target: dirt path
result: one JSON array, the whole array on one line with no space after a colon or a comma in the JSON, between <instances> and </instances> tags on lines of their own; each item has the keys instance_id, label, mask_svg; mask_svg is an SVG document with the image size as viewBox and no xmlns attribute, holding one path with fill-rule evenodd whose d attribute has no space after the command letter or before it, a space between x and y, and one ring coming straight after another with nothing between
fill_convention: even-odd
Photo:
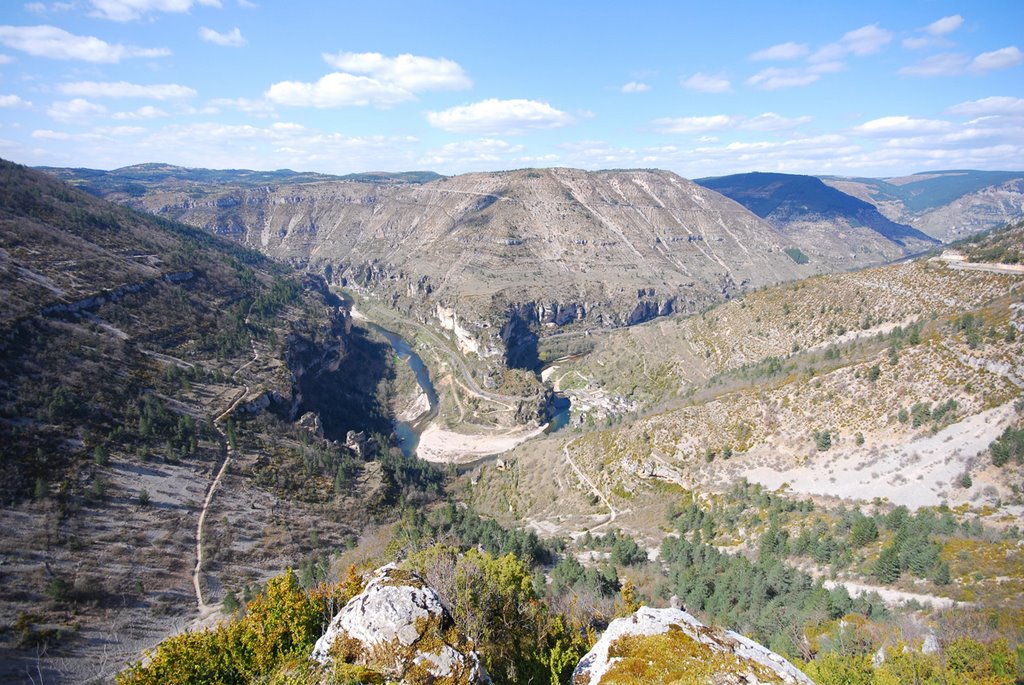
<instances>
[{"instance_id":1,"label":"dirt path","mask_svg":"<svg viewBox=\"0 0 1024 685\"><path fill-rule=\"evenodd\" d=\"M205 522L215 494L231 463L233 448L230 441L220 425L226 422L230 416L248 395L251 388L247 385L236 394L228 407L214 418L213 425L218 434L223 453L223 461L208 489L197 523L195 539L196 561L192 576L200 622L215 611L215 607L207 604L202 595L201 578L203 559L203 538ZM250 335L250 344L253 354L252 359L236 369L232 374L233 379L242 371L258 361L260 355L253 339ZM248 315L244 324L249 325Z\"/></svg>"},{"instance_id":2,"label":"dirt path","mask_svg":"<svg viewBox=\"0 0 1024 685\"><path fill-rule=\"evenodd\" d=\"M965 255L951 251L946 251L938 257L933 257L928 261L944 263L951 268L961 270L981 271L999 274L1020 275L1024 275L1024 265L1018 264L993 263L979 262L969 262Z\"/></svg>"},{"instance_id":3,"label":"dirt path","mask_svg":"<svg viewBox=\"0 0 1024 685\"><path fill-rule=\"evenodd\" d=\"M884 587L849 581L837 581L827 580L822 583L825 589L831 590L839 586L844 586L852 597L856 597L874 592L878 594L886 604L891 606L913 601L923 604L929 604L938 609L946 609L961 604L950 598L927 594L915 593Z\"/></svg>"},{"instance_id":4,"label":"dirt path","mask_svg":"<svg viewBox=\"0 0 1024 685\"><path fill-rule=\"evenodd\" d=\"M591 490L605 505L609 511L609 515L606 520L581 532L582 535L588 532L593 532L603 527L608 526L614 522L617 516L617 512L604 494L579 467L572 458L570 452L570 447L575 440L569 441L563 448L563 454L566 460L575 472L581 481L588 486Z\"/></svg>"}]
</instances>

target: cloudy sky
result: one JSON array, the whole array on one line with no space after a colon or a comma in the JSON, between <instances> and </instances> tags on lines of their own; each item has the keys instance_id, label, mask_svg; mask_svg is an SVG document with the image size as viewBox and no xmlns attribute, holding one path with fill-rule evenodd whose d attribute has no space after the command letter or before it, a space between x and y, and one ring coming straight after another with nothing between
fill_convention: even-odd
<instances>
[{"instance_id":1,"label":"cloudy sky","mask_svg":"<svg viewBox=\"0 0 1024 685\"><path fill-rule=\"evenodd\" d=\"M284 0L3 0L0 10L0 156L23 164L112 168L148 161L214 168L291 169L326 172L429 169L444 173L542 166L668 168L690 178L753 170L880 177L950 168L1024 169L1024 3L1019 0L806 2L545 1L508 3L419 1L364 2Z\"/></svg>"}]
</instances>

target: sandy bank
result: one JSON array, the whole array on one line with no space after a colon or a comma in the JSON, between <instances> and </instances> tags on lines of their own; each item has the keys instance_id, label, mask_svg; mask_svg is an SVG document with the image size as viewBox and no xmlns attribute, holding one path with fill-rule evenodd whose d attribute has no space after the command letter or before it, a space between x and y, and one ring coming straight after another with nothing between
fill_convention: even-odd
<instances>
[{"instance_id":1,"label":"sandy bank","mask_svg":"<svg viewBox=\"0 0 1024 685\"><path fill-rule=\"evenodd\" d=\"M503 432L499 431L477 434L459 433L441 428L437 423L431 423L421 435L417 450L417 456L421 459L437 463L453 463L458 464L472 461L481 457L496 455L510 450L527 440L543 433L547 425L534 428L514 428Z\"/></svg>"}]
</instances>

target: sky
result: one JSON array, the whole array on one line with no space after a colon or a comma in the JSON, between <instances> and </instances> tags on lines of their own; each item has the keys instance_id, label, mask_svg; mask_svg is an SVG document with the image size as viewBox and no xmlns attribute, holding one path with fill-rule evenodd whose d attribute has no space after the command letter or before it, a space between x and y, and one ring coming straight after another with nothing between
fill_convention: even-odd
<instances>
[{"instance_id":1,"label":"sky","mask_svg":"<svg viewBox=\"0 0 1024 685\"><path fill-rule=\"evenodd\" d=\"M111 169L149 161L204 168L290 169L328 173L431 170L446 174L531 167L664 168L690 178L754 171L887 177L940 169L1024 169L1024 3L1020 0L861 0L854 2L521 1L500 3L428 0L379 2L288 0L3 0L0 4L0 156L23 164Z\"/></svg>"}]
</instances>

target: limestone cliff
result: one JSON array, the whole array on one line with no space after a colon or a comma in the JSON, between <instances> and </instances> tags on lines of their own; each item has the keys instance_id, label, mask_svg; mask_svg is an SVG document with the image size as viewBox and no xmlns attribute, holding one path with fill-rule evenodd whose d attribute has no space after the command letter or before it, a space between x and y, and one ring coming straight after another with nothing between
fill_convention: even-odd
<instances>
[{"instance_id":1,"label":"limestone cliff","mask_svg":"<svg viewBox=\"0 0 1024 685\"><path fill-rule=\"evenodd\" d=\"M450 327L465 352L499 359L522 341L514 336L525 330L541 337L567 325L600 328L632 324L677 311L694 311L750 288L809 275L814 270L797 264L782 250L792 245L784 235L737 203L669 172L652 170L586 172L566 168L461 175L418 185L375 184L337 181L261 187L208 186L190 189L152 189L141 197L113 198L224 235L324 275L329 281L368 293L423 320Z\"/></svg>"}]
</instances>

